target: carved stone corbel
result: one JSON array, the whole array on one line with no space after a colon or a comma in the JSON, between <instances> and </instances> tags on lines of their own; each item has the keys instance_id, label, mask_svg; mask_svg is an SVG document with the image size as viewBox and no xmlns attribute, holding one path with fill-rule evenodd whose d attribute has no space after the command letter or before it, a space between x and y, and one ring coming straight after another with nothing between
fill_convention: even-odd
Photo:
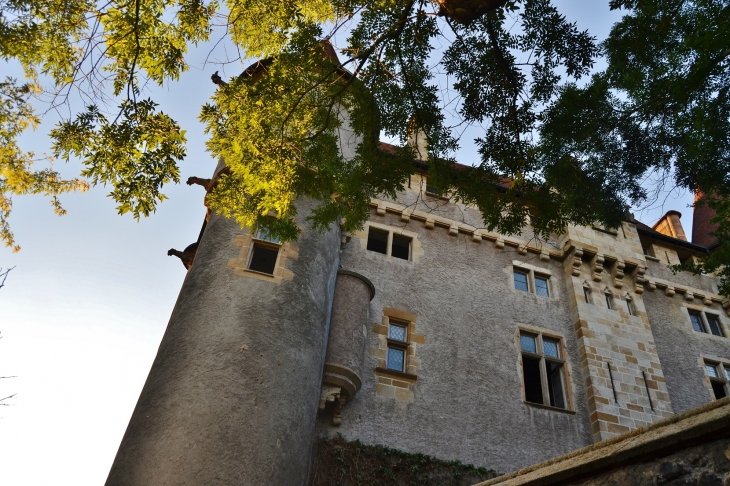
<instances>
[{"instance_id":1,"label":"carved stone corbel","mask_svg":"<svg viewBox=\"0 0 730 486\"><path fill-rule=\"evenodd\" d=\"M592 279L597 282L601 282L602 280L603 264L605 260L603 256L597 254L593 259L592 268L592 272L593 274Z\"/></svg>"},{"instance_id":2,"label":"carved stone corbel","mask_svg":"<svg viewBox=\"0 0 730 486\"><path fill-rule=\"evenodd\" d=\"M638 295L644 292L644 285L646 281L644 277L646 271L646 267L638 266L635 272L635 291ZM654 290L654 288L650 288L650 290Z\"/></svg>"},{"instance_id":3,"label":"carved stone corbel","mask_svg":"<svg viewBox=\"0 0 730 486\"><path fill-rule=\"evenodd\" d=\"M612 275L614 283L614 287L619 289L623 287L624 285L623 279L625 275L624 272L625 266L626 266L624 262L618 259L613 266L612 270Z\"/></svg>"},{"instance_id":4,"label":"carved stone corbel","mask_svg":"<svg viewBox=\"0 0 730 486\"><path fill-rule=\"evenodd\" d=\"M583 250L579 248L575 248L573 253L572 270L572 276L580 277L581 273Z\"/></svg>"}]
</instances>

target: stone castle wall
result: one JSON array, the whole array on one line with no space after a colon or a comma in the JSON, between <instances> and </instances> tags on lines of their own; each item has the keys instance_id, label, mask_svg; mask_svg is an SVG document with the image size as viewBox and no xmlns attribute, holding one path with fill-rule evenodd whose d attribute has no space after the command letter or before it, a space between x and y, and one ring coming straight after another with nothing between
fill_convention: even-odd
<instances>
[{"instance_id":1,"label":"stone castle wall","mask_svg":"<svg viewBox=\"0 0 730 486\"><path fill-rule=\"evenodd\" d=\"M341 426L333 427L324 413L317 433L327 436L340 433L346 438L449 459L457 459L505 472L646 426L715 398L703 368L702 355L730 360L730 340L693 331L685 309L690 293L695 307L703 308L709 301L712 311L720 314L727 333L730 327L712 276L672 275L663 262L645 255L635 224L625 223L615 231L598 228L570 228L566 234L544 242L534 238L528 225L519 237L494 234L483 228L479 211L424 193L425 181L417 174L395 201L374 200L368 226L354 235L341 254L341 265L369 278L378 290L371 306L370 354L364 366L362 391L343 408ZM518 330L551 333L565 342L569 410L542 407L525 401ZM417 341L409 345L409 376L393 376L383 372L387 349L387 323L393 310L403 312ZM410 262L366 250L369 226L413 238ZM514 289L514 267L550 276L551 297L546 298ZM672 248L656 247L671 263L680 261ZM667 297L663 285L674 277L677 297Z\"/></svg>"}]
</instances>

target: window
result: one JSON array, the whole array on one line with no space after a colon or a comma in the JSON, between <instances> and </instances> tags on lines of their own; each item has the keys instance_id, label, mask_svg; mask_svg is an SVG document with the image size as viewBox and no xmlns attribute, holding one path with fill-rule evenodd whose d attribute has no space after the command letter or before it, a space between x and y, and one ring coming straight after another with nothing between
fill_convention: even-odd
<instances>
[{"instance_id":1,"label":"window","mask_svg":"<svg viewBox=\"0 0 730 486\"><path fill-rule=\"evenodd\" d=\"M720 399L728 396L730 389L730 365L719 362L711 362L705 361L705 368L710 380L713 392L716 399Z\"/></svg>"},{"instance_id":2,"label":"window","mask_svg":"<svg viewBox=\"0 0 730 486\"><path fill-rule=\"evenodd\" d=\"M387 254L387 247L389 232L377 229L370 227L368 234L367 249L378 253Z\"/></svg>"},{"instance_id":3,"label":"window","mask_svg":"<svg viewBox=\"0 0 730 486\"><path fill-rule=\"evenodd\" d=\"M430 177L426 178L426 194L433 196L440 197L444 196L443 195L435 186L429 184Z\"/></svg>"},{"instance_id":4,"label":"window","mask_svg":"<svg viewBox=\"0 0 730 486\"><path fill-rule=\"evenodd\" d=\"M529 292L528 279L528 274L522 271L514 270L514 280L515 288L525 292Z\"/></svg>"},{"instance_id":5,"label":"window","mask_svg":"<svg viewBox=\"0 0 730 486\"><path fill-rule=\"evenodd\" d=\"M549 289L548 278L541 276L535 275L535 290L536 294L545 297L549 297Z\"/></svg>"},{"instance_id":6,"label":"window","mask_svg":"<svg viewBox=\"0 0 730 486\"><path fill-rule=\"evenodd\" d=\"M585 285L583 286L585 302L592 305L593 304L591 296L591 290L589 286Z\"/></svg>"},{"instance_id":7,"label":"window","mask_svg":"<svg viewBox=\"0 0 730 486\"><path fill-rule=\"evenodd\" d=\"M626 295L626 300L628 312L630 316L637 316L636 309L633 299L630 296Z\"/></svg>"},{"instance_id":8,"label":"window","mask_svg":"<svg viewBox=\"0 0 730 486\"><path fill-rule=\"evenodd\" d=\"M406 354L409 344L407 338L407 323L403 323L391 320L389 323L387 343L388 341L387 351L386 368L393 371L405 372L406 368Z\"/></svg>"},{"instance_id":9,"label":"window","mask_svg":"<svg viewBox=\"0 0 730 486\"><path fill-rule=\"evenodd\" d=\"M606 304L608 309L610 309L610 310L614 308L613 301L613 296L610 292L606 292L605 295Z\"/></svg>"},{"instance_id":10,"label":"window","mask_svg":"<svg viewBox=\"0 0 730 486\"><path fill-rule=\"evenodd\" d=\"M529 270L517 267L513 267L514 288L527 293L534 293L543 297L550 297L550 286L549 281L550 277L536 273L532 270Z\"/></svg>"},{"instance_id":11,"label":"window","mask_svg":"<svg viewBox=\"0 0 730 486\"><path fill-rule=\"evenodd\" d=\"M401 234L397 234L392 231L369 226L368 231L367 250L391 256L398 259L411 260L411 254L412 238Z\"/></svg>"},{"instance_id":12,"label":"window","mask_svg":"<svg viewBox=\"0 0 730 486\"><path fill-rule=\"evenodd\" d=\"M721 328L718 317L714 315L710 314L704 314L711 334L718 336L723 336Z\"/></svg>"},{"instance_id":13,"label":"window","mask_svg":"<svg viewBox=\"0 0 730 486\"><path fill-rule=\"evenodd\" d=\"M698 332L711 334L717 336L723 337L724 336L718 315L692 310L690 310L689 313L690 321L694 330Z\"/></svg>"},{"instance_id":14,"label":"window","mask_svg":"<svg viewBox=\"0 0 730 486\"><path fill-rule=\"evenodd\" d=\"M568 409L567 402L565 372L565 361L562 356L562 348L560 339L526 331L520 331L520 340L524 389L526 402L534 403L562 409Z\"/></svg>"},{"instance_id":15,"label":"window","mask_svg":"<svg viewBox=\"0 0 730 486\"><path fill-rule=\"evenodd\" d=\"M260 227L253 236L252 248L247 268L252 271L259 272L264 274L273 275L275 270L280 246L278 238L270 235L266 227Z\"/></svg>"},{"instance_id":16,"label":"window","mask_svg":"<svg viewBox=\"0 0 730 486\"><path fill-rule=\"evenodd\" d=\"M405 260L410 260L410 253L411 239L407 237L401 235L393 234L391 253L392 257L399 258Z\"/></svg>"}]
</instances>

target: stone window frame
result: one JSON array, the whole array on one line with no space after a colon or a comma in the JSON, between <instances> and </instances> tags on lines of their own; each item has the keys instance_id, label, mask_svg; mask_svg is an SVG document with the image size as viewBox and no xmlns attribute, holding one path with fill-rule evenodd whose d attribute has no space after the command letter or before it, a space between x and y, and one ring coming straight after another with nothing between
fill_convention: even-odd
<instances>
[{"instance_id":1,"label":"stone window frame","mask_svg":"<svg viewBox=\"0 0 730 486\"><path fill-rule=\"evenodd\" d=\"M227 267L234 269L234 275L258 279L278 284L285 280L293 280L293 272L286 268L286 262L289 258L294 260L298 259L298 248L290 243L274 243L265 239L260 238L260 230L253 234L249 230L243 234L239 234L234 237L233 246L241 247L238 258L228 260ZM253 254L254 244L279 248L273 274L269 274L250 269L248 268Z\"/></svg>"},{"instance_id":2,"label":"stone window frame","mask_svg":"<svg viewBox=\"0 0 730 486\"><path fill-rule=\"evenodd\" d=\"M608 286L603 291L604 297L604 301L608 310L618 311L615 297L613 293Z\"/></svg>"},{"instance_id":3,"label":"stone window frame","mask_svg":"<svg viewBox=\"0 0 730 486\"><path fill-rule=\"evenodd\" d=\"M388 260L392 260L396 261L405 262L409 264L417 263L420 259L424 252L418 233L401 228L384 224L367 221L362 230L356 231L353 236L360 240L361 248L367 251L367 246L369 230L372 227L378 230L389 232L386 254L377 253ZM391 254L393 234L397 234L411 239L411 244L409 258L408 260L394 257Z\"/></svg>"},{"instance_id":4,"label":"stone window frame","mask_svg":"<svg viewBox=\"0 0 730 486\"><path fill-rule=\"evenodd\" d=\"M715 338L726 339L728 335L726 327L719 313L707 312L705 308L692 306L685 306L687 314L687 320L692 331L699 334ZM713 316L718 324L718 327L721 335L717 335L713 333L710 327L707 318L708 313ZM692 314L699 315L702 329L701 331L696 330L694 327L691 316Z\"/></svg>"},{"instance_id":5,"label":"stone window frame","mask_svg":"<svg viewBox=\"0 0 730 486\"><path fill-rule=\"evenodd\" d=\"M511 271L510 275L511 281L511 289L518 292L531 294L541 298L550 299L556 299L556 287L552 281L553 277L552 272L548 269L543 268L528 264L523 262L513 261L511 267ZM515 284L514 273L521 273L527 275L528 290L526 291L517 288ZM538 294L535 282L536 278L540 278L546 280L548 285L548 296Z\"/></svg>"},{"instance_id":6,"label":"stone window frame","mask_svg":"<svg viewBox=\"0 0 730 486\"><path fill-rule=\"evenodd\" d=\"M373 324L372 330L378 337L377 347L370 349L370 355L377 360L374 372L376 379L376 395L385 398L392 398L402 402L412 402L414 398L414 393L418 378L417 373L420 366L420 359L416 354L417 346L425 344L425 336L416 332L416 316L400 309L385 307L383 311L381 322ZM405 372L400 372L393 370L387 369L388 332L391 321L400 325L407 324L406 335L407 343L404 367Z\"/></svg>"},{"instance_id":7,"label":"stone window frame","mask_svg":"<svg viewBox=\"0 0 730 486\"><path fill-rule=\"evenodd\" d=\"M721 385L725 393L725 397L730 396L730 361L712 356L702 355L700 361L703 370L705 385L707 386L712 400L718 400L713 387L713 383ZM707 369L708 365L714 367L718 374L718 377L711 377Z\"/></svg>"},{"instance_id":8,"label":"stone window frame","mask_svg":"<svg viewBox=\"0 0 730 486\"><path fill-rule=\"evenodd\" d=\"M629 293L626 293L624 297L625 303L626 301L627 311L629 315L629 316L633 317L638 316L638 312L635 300L634 299Z\"/></svg>"},{"instance_id":9,"label":"stone window frame","mask_svg":"<svg viewBox=\"0 0 730 486\"><path fill-rule=\"evenodd\" d=\"M526 405L575 415L575 405L574 396L571 384L571 367L568 355L565 337L560 333L552 330L525 324L517 324L515 335L515 343L518 357L517 364L518 376L520 383L522 402ZM543 396L543 404L526 401L523 365L523 354L527 354L533 357L540 358L541 383ZM563 392L566 408L561 408L549 405L549 393L546 393L547 388L545 364L545 359L562 363ZM559 355L563 358L558 359L545 357L542 347L542 339L543 335L558 342ZM522 350L520 336L524 332L525 334L538 336L538 354L529 353Z\"/></svg>"},{"instance_id":10,"label":"stone window frame","mask_svg":"<svg viewBox=\"0 0 730 486\"><path fill-rule=\"evenodd\" d=\"M582 285L585 304L593 306L595 305L594 303L591 286L589 285L587 281L584 281L583 285Z\"/></svg>"},{"instance_id":11,"label":"stone window frame","mask_svg":"<svg viewBox=\"0 0 730 486\"><path fill-rule=\"evenodd\" d=\"M410 331L409 333L410 322L404 320L402 321L395 318L388 318L387 326L388 328L388 333L386 336L386 364L385 368L389 371L395 371L403 373L407 373L408 367L408 349L410 345L409 337ZM390 366L390 349L398 350L403 352L403 359L401 369L398 370ZM391 337L391 332L394 326L404 329L404 339L401 340Z\"/></svg>"}]
</instances>

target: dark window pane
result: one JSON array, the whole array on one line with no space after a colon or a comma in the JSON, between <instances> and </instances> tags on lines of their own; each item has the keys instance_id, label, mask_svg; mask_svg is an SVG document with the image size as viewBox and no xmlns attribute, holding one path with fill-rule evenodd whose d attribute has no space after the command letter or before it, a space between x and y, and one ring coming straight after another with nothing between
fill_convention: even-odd
<instances>
[{"instance_id":1,"label":"dark window pane","mask_svg":"<svg viewBox=\"0 0 730 486\"><path fill-rule=\"evenodd\" d=\"M396 325L391 324L389 328L389 338L401 341L406 341L406 327L402 326Z\"/></svg>"},{"instance_id":2,"label":"dark window pane","mask_svg":"<svg viewBox=\"0 0 730 486\"><path fill-rule=\"evenodd\" d=\"M555 341L543 339L543 350L545 355L550 357L559 358L558 343Z\"/></svg>"},{"instance_id":3,"label":"dark window pane","mask_svg":"<svg viewBox=\"0 0 730 486\"><path fill-rule=\"evenodd\" d=\"M402 372L404 367L404 362L405 352L403 349L393 348L389 347L387 357L387 369L389 369Z\"/></svg>"},{"instance_id":4,"label":"dark window pane","mask_svg":"<svg viewBox=\"0 0 730 486\"><path fill-rule=\"evenodd\" d=\"M566 408L564 398L562 376L562 365L548 361L546 361L546 367L550 405L559 408Z\"/></svg>"},{"instance_id":5,"label":"dark window pane","mask_svg":"<svg viewBox=\"0 0 730 486\"><path fill-rule=\"evenodd\" d=\"M536 276L535 279L535 288L537 295L543 296L545 297L549 297L548 279L542 277Z\"/></svg>"},{"instance_id":6,"label":"dark window pane","mask_svg":"<svg viewBox=\"0 0 730 486\"><path fill-rule=\"evenodd\" d=\"M529 292L527 274L521 272L515 271L514 274L514 280L515 288L522 291Z\"/></svg>"},{"instance_id":7,"label":"dark window pane","mask_svg":"<svg viewBox=\"0 0 730 486\"><path fill-rule=\"evenodd\" d=\"M698 313L690 312L689 316L694 330L698 332L705 332L701 321L701 317Z\"/></svg>"},{"instance_id":8,"label":"dark window pane","mask_svg":"<svg viewBox=\"0 0 730 486\"><path fill-rule=\"evenodd\" d=\"M712 382L712 386L714 394L716 399L720 399L726 397L727 395L725 388L723 383L716 382Z\"/></svg>"},{"instance_id":9,"label":"dark window pane","mask_svg":"<svg viewBox=\"0 0 730 486\"><path fill-rule=\"evenodd\" d=\"M585 300L587 304L592 304L592 302L590 296L590 291L589 289L584 287L584 294Z\"/></svg>"},{"instance_id":10,"label":"dark window pane","mask_svg":"<svg viewBox=\"0 0 730 486\"><path fill-rule=\"evenodd\" d=\"M722 336L722 334L719 322L716 316L710 314L706 314L707 321L712 334L718 336Z\"/></svg>"},{"instance_id":11,"label":"dark window pane","mask_svg":"<svg viewBox=\"0 0 730 486\"><path fill-rule=\"evenodd\" d=\"M410 260L410 253L411 239L403 236L394 234L392 243L391 254L394 257L406 260Z\"/></svg>"},{"instance_id":12,"label":"dark window pane","mask_svg":"<svg viewBox=\"0 0 730 486\"><path fill-rule=\"evenodd\" d=\"M529 402L543 404L543 397L540 373L540 363L539 359L535 359L524 355L522 356L523 366L523 371L525 391L525 399Z\"/></svg>"},{"instance_id":13,"label":"dark window pane","mask_svg":"<svg viewBox=\"0 0 730 486\"><path fill-rule=\"evenodd\" d=\"M536 339L534 336L524 335L520 335L521 350L525 351L535 353L537 352L536 343Z\"/></svg>"},{"instance_id":14,"label":"dark window pane","mask_svg":"<svg viewBox=\"0 0 730 486\"><path fill-rule=\"evenodd\" d=\"M609 309L613 309L613 300L611 295L607 293L606 292L605 297L608 310Z\"/></svg>"},{"instance_id":15,"label":"dark window pane","mask_svg":"<svg viewBox=\"0 0 730 486\"><path fill-rule=\"evenodd\" d=\"M368 234L367 250L368 250L384 254L386 254L387 250L387 242L389 233L386 231L378 230L371 227Z\"/></svg>"},{"instance_id":16,"label":"dark window pane","mask_svg":"<svg viewBox=\"0 0 730 486\"><path fill-rule=\"evenodd\" d=\"M268 274L273 274L275 267L278 254L278 248L258 244L254 243L253 252L248 269Z\"/></svg>"}]
</instances>

